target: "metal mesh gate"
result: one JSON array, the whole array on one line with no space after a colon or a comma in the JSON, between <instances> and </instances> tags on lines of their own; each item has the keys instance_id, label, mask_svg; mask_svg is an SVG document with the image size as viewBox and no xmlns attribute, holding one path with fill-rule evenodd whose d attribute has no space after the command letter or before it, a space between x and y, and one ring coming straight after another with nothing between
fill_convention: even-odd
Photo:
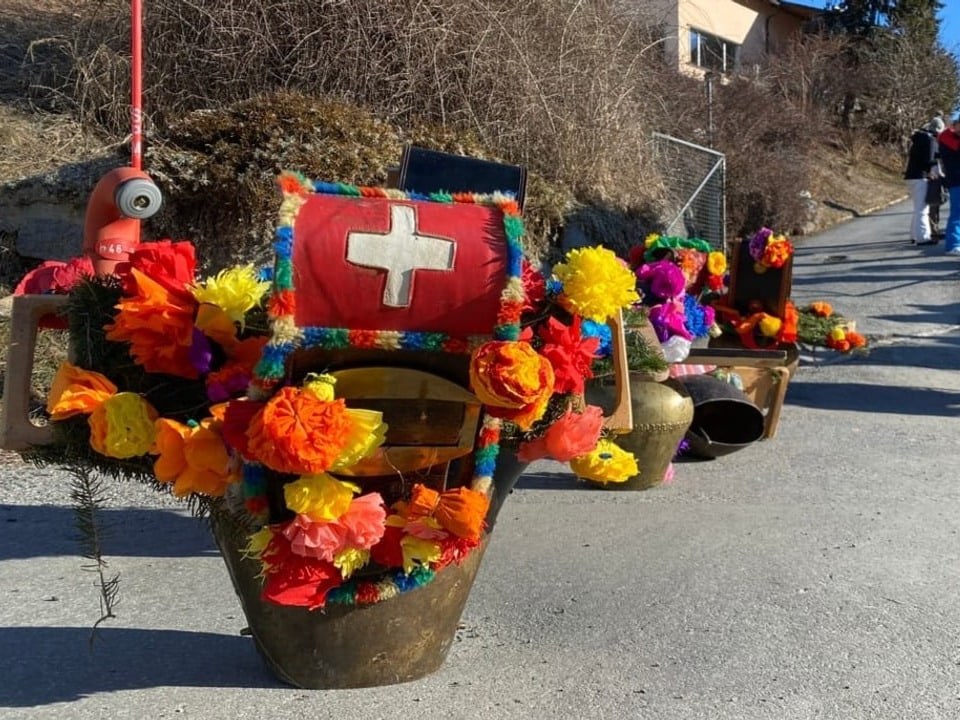
<instances>
[{"instance_id":1,"label":"metal mesh gate","mask_svg":"<svg viewBox=\"0 0 960 720\"><path fill-rule=\"evenodd\" d=\"M725 251L726 228L725 199L725 157L723 153L663 134L653 133L654 151L657 166L664 184L666 204L665 213L667 224L665 232L666 236L696 238L708 241L714 248Z\"/></svg>"}]
</instances>

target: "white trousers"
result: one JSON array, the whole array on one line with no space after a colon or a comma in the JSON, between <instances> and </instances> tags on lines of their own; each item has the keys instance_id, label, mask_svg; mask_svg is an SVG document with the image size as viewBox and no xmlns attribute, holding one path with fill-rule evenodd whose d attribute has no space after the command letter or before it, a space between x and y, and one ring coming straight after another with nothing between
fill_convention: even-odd
<instances>
[{"instance_id":1,"label":"white trousers","mask_svg":"<svg viewBox=\"0 0 960 720\"><path fill-rule=\"evenodd\" d=\"M929 208L926 201L927 179L912 179L907 181L913 203L913 208L910 234L911 240L918 243L931 241L931 230L929 218Z\"/></svg>"}]
</instances>

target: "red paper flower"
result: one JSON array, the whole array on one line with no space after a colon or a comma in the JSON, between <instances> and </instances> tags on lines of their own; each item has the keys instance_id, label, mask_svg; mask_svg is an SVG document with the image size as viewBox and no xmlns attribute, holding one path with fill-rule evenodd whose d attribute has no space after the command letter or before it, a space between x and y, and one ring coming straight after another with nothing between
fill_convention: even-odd
<instances>
[{"instance_id":1,"label":"red paper flower","mask_svg":"<svg viewBox=\"0 0 960 720\"><path fill-rule=\"evenodd\" d=\"M582 338L580 316L575 316L570 327L551 316L538 332L544 343L539 352L550 361L554 371L555 381L555 391L559 393L583 393L586 379L594 377L590 366L596 356L601 341L599 337Z\"/></svg>"},{"instance_id":2,"label":"red paper flower","mask_svg":"<svg viewBox=\"0 0 960 720\"><path fill-rule=\"evenodd\" d=\"M525 301L521 312L535 312L540 306L546 298L546 281L542 274L524 257L522 264L522 280L524 291Z\"/></svg>"},{"instance_id":3,"label":"red paper flower","mask_svg":"<svg viewBox=\"0 0 960 720\"><path fill-rule=\"evenodd\" d=\"M391 525L387 525L379 542L371 548L371 560L382 566L390 568L403 566L403 551L401 542L405 534L402 527Z\"/></svg>"},{"instance_id":4,"label":"red paper flower","mask_svg":"<svg viewBox=\"0 0 960 720\"><path fill-rule=\"evenodd\" d=\"M170 292L180 294L190 294L187 287L193 283L196 264L194 248L192 243L185 241L175 242L168 240L141 243L130 256L129 261L118 268L118 273L124 280L123 294L134 295L135 288L130 284L129 271L135 269L141 271Z\"/></svg>"},{"instance_id":5,"label":"red paper flower","mask_svg":"<svg viewBox=\"0 0 960 720\"><path fill-rule=\"evenodd\" d=\"M342 583L342 577L338 569L332 564L298 556L291 552L274 571L267 574L262 593L263 599L282 605L306 607L312 609L323 607L328 592Z\"/></svg>"},{"instance_id":6,"label":"red paper flower","mask_svg":"<svg viewBox=\"0 0 960 720\"><path fill-rule=\"evenodd\" d=\"M255 460L248 447L249 439L246 432L254 416L261 411L265 403L243 399L238 399L227 403L221 428L221 433L225 442L247 460Z\"/></svg>"}]
</instances>

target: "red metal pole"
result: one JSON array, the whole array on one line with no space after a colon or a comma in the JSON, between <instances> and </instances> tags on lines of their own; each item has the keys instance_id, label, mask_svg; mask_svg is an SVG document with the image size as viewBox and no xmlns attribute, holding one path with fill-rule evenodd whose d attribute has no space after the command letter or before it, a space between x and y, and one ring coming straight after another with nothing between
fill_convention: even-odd
<instances>
[{"instance_id":1,"label":"red metal pole","mask_svg":"<svg viewBox=\"0 0 960 720\"><path fill-rule=\"evenodd\" d=\"M131 38L132 69L131 86L131 167L140 170L142 165L143 139L142 86L142 0L131 0L131 13L132 17Z\"/></svg>"}]
</instances>

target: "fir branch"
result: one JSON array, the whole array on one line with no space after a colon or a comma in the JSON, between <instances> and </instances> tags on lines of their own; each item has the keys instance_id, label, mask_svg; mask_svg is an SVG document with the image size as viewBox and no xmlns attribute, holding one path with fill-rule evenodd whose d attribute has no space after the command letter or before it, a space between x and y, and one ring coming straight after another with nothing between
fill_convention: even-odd
<instances>
[{"instance_id":1,"label":"fir branch","mask_svg":"<svg viewBox=\"0 0 960 720\"><path fill-rule=\"evenodd\" d=\"M75 517L75 525L78 532L81 554L93 562L83 566L84 570L96 572L98 579L96 584L100 592L100 617L93 625L90 639L91 645L95 638L96 629L101 623L110 618L115 618L114 609L118 603L119 585L119 574L108 577L108 564L103 556L103 542L105 531L98 514L105 502L104 483L101 475L91 468L77 464L67 469L72 476L71 485L71 497L74 503Z\"/></svg>"}]
</instances>

